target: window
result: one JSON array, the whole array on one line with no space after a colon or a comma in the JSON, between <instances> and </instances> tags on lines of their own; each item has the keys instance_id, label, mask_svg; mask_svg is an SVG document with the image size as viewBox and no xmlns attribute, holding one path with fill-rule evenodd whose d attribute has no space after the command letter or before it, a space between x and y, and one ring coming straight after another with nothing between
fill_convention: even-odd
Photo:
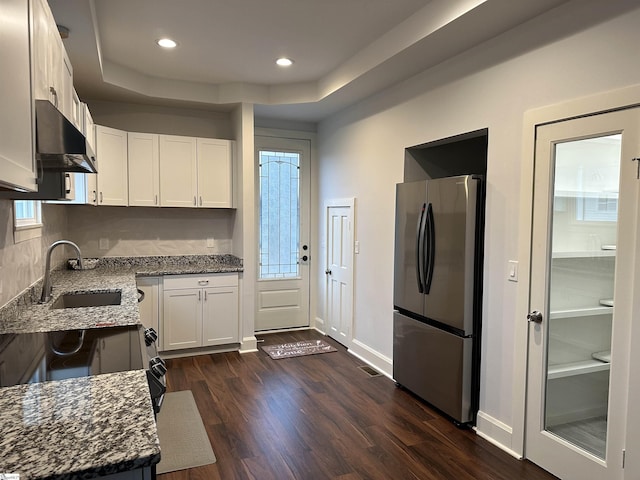
<instances>
[{"instance_id":1,"label":"window","mask_svg":"<svg viewBox=\"0 0 640 480\"><path fill-rule=\"evenodd\" d=\"M14 203L14 240L16 243L33 238L40 237L42 228L41 211L41 202L30 200L16 200Z\"/></svg>"},{"instance_id":2,"label":"window","mask_svg":"<svg viewBox=\"0 0 640 480\"><path fill-rule=\"evenodd\" d=\"M616 222L618 217L618 197L604 197L583 197L577 199L576 212L576 220L583 221Z\"/></svg>"},{"instance_id":3,"label":"window","mask_svg":"<svg viewBox=\"0 0 640 480\"><path fill-rule=\"evenodd\" d=\"M260 242L259 250L260 272L259 279L295 278L299 277L299 263L300 223L299 219L300 211L300 153L273 151L259 151L260 200L259 227Z\"/></svg>"}]
</instances>

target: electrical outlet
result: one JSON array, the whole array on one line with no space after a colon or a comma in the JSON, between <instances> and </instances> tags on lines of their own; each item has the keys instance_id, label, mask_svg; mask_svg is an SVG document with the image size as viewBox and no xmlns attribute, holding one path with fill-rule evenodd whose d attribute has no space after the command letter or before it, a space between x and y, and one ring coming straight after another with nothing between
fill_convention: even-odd
<instances>
[{"instance_id":1,"label":"electrical outlet","mask_svg":"<svg viewBox=\"0 0 640 480\"><path fill-rule=\"evenodd\" d=\"M99 241L99 249L102 250L108 250L109 248L109 239L107 238L100 238Z\"/></svg>"},{"instance_id":2,"label":"electrical outlet","mask_svg":"<svg viewBox=\"0 0 640 480\"><path fill-rule=\"evenodd\" d=\"M214 238L207 238L206 242L207 244L207 248L213 248L214 246Z\"/></svg>"}]
</instances>

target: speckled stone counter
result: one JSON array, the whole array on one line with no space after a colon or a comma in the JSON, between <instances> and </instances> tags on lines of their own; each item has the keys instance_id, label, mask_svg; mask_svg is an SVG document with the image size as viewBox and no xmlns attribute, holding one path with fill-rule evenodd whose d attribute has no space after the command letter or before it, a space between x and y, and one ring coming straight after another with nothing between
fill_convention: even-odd
<instances>
[{"instance_id":1,"label":"speckled stone counter","mask_svg":"<svg viewBox=\"0 0 640 480\"><path fill-rule=\"evenodd\" d=\"M41 287L40 282L33 286L15 301L0 309L0 333L21 333L126 325L139 323L139 314L137 300L136 276L153 276L187 274L238 272L242 271L242 261L233 255L193 255L189 256L147 257L108 257L86 261L90 269L82 270L54 270L51 275L53 290L52 300L44 305L38 304ZM52 309L51 306L60 294L68 292L97 291L113 291L121 290L121 305L64 309Z\"/></svg>"},{"instance_id":2,"label":"speckled stone counter","mask_svg":"<svg viewBox=\"0 0 640 480\"><path fill-rule=\"evenodd\" d=\"M19 473L21 480L45 479L54 478L59 480L88 478L147 467L160 461L160 447L144 370L132 371L10 387L0 389L0 410L2 417L0 428L0 473Z\"/></svg>"},{"instance_id":3,"label":"speckled stone counter","mask_svg":"<svg viewBox=\"0 0 640 480\"><path fill-rule=\"evenodd\" d=\"M0 388L0 473L21 473L21 480L89 478L151 466L160 461L160 450L145 370L138 370L88 377ZM187 274L242 272L242 260L230 255L209 256L143 257L113 257L87 260L84 270L56 270L51 273L53 292L52 300L43 305L38 303L42 282L38 282L0 309L0 333L24 333L128 325L140 323L137 299L136 276L153 276ZM72 292L121 290L121 305L110 306L56 309L50 307L62 293Z\"/></svg>"}]
</instances>

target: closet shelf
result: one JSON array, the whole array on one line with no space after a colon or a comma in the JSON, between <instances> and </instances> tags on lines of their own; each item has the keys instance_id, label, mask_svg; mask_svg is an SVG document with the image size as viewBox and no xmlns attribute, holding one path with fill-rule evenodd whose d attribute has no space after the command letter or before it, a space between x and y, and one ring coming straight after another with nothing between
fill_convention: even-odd
<instances>
[{"instance_id":1,"label":"closet shelf","mask_svg":"<svg viewBox=\"0 0 640 480\"><path fill-rule=\"evenodd\" d=\"M613 308L606 306L597 306L599 307L594 307L574 309L555 311L550 312L550 319L556 319L582 317L584 317L611 314L613 313Z\"/></svg>"},{"instance_id":2,"label":"closet shelf","mask_svg":"<svg viewBox=\"0 0 640 480\"><path fill-rule=\"evenodd\" d=\"M594 250L592 251L556 251L552 252L552 258L581 258L604 257L616 257L616 250Z\"/></svg>"},{"instance_id":3,"label":"closet shelf","mask_svg":"<svg viewBox=\"0 0 640 480\"><path fill-rule=\"evenodd\" d=\"M555 379L598 372L602 371L606 371L610 369L610 364L595 360L584 360L584 361L555 365L550 365L548 371L547 379Z\"/></svg>"}]
</instances>

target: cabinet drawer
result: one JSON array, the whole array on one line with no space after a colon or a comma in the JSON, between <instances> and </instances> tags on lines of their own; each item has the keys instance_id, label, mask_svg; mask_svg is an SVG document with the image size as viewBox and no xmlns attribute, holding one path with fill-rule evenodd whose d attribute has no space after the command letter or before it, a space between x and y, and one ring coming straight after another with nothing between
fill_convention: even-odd
<instances>
[{"instance_id":1,"label":"cabinet drawer","mask_svg":"<svg viewBox=\"0 0 640 480\"><path fill-rule=\"evenodd\" d=\"M236 272L232 272L230 273L211 274L201 275L185 275L165 276L163 280L164 290L171 289L200 288L234 286L238 286L238 276Z\"/></svg>"}]
</instances>

